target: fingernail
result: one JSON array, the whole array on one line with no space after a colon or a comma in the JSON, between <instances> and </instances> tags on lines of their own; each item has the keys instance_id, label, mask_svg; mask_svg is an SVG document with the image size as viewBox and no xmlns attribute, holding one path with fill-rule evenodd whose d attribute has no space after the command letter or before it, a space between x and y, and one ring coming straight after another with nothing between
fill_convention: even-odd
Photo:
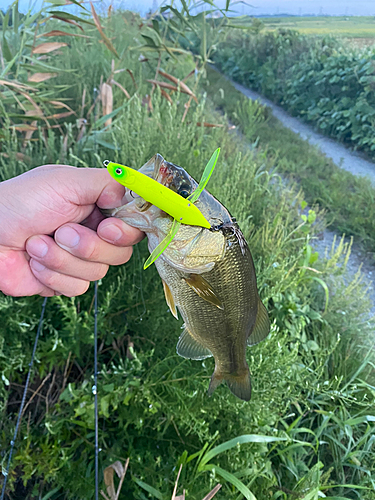
<instances>
[{"instance_id":1,"label":"fingernail","mask_svg":"<svg viewBox=\"0 0 375 500\"><path fill-rule=\"evenodd\" d=\"M114 243L120 239L123 233L122 232L118 226L114 224L110 224L105 226L100 230L100 237L106 241L110 243Z\"/></svg>"},{"instance_id":2,"label":"fingernail","mask_svg":"<svg viewBox=\"0 0 375 500\"><path fill-rule=\"evenodd\" d=\"M43 239L37 236L35 236L30 238L27 242L27 252L29 255L37 257L42 258L46 255L48 250L48 246Z\"/></svg>"},{"instance_id":3,"label":"fingernail","mask_svg":"<svg viewBox=\"0 0 375 500\"><path fill-rule=\"evenodd\" d=\"M40 272L44 270L45 268L45 266L39 262L31 258L30 265L35 271Z\"/></svg>"},{"instance_id":4,"label":"fingernail","mask_svg":"<svg viewBox=\"0 0 375 500\"><path fill-rule=\"evenodd\" d=\"M60 246L70 248L76 247L80 240L80 236L77 231L72 228L68 226L58 229L55 235L55 240Z\"/></svg>"}]
</instances>

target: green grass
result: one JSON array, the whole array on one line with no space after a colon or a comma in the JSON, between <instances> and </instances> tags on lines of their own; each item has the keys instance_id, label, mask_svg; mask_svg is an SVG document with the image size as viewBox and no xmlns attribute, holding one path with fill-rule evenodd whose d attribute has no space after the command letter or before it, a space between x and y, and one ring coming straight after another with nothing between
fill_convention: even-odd
<instances>
[{"instance_id":1,"label":"green grass","mask_svg":"<svg viewBox=\"0 0 375 500\"><path fill-rule=\"evenodd\" d=\"M113 140L122 149L118 158L132 158L133 164L142 164L156 150L175 163L189 167L189 172L198 177L207 159L218 144L223 152L209 188L237 218L250 245L256 265L260 292L270 314L273 327L268 340L247 352L253 380L253 398L249 405L237 400L222 386L211 399L206 396L207 384L213 369L212 359L202 363L180 359L174 351L181 325L169 314L155 267L143 273L142 267L147 251L145 243L126 266L112 269L99 287L100 375L100 468L130 456L130 473L122 494L142 500L140 482L147 483L169 499L179 462L184 464L181 483L188 491L190 498L198 500L229 472L236 475L258 500L274 500L285 490L298 494L325 491L356 498L352 483L371 488L368 476L373 458L367 448L375 431L364 416L374 414L368 371L370 359L362 350L373 330L370 321L358 327L358 317L370 307L358 279L349 285L343 281L343 266L348 250L341 246L327 263L310 253L309 240L319 228L301 218L302 196L291 186L284 186L277 175L267 173L273 162L272 156L248 152L246 143L223 128L209 131L195 126L196 122L215 118L210 110L201 106L192 114L190 124L181 125L182 105L172 107L156 96L152 115L136 98L121 114L113 131ZM31 499L57 489L52 500L92 498L93 423L92 382L92 289L85 296L72 299L57 297L49 302L44 332L38 351L37 372L31 389L36 390L47 375L56 373L53 395L48 412L43 401L31 406L32 412L23 422L11 479L21 477L26 486L23 491L18 480L15 499ZM10 299L3 296L0 300L3 321L0 331L2 354L0 367L5 379L11 380L7 414L11 416L17 407L18 389L15 383L22 383L41 303L39 298ZM257 434L258 444L243 444L213 458L208 469L199 457L192 457L206 446L214 446L241 435ZM238 493L226 480L217 500L238 499ZM12 428L11 421L2 419L1 437L4 450ZM95 165L101 148L79 156L82 161ZM134 345L135 359L128 359L125 346L131 341ZM263 444L263 435L283 438L280 442ZM66 365L70 371L66 386L61 385ZM73 149L68 161L74 165L77 150ZM40 394L49 398L47 384ZM324 287L330 290L328 305ZM353 466L353 456L362 464Z\"/></svg>"},{"instance_id":2,"label":"green grass","mask_svg":"<svg viewBox=\"0 0 375 500\"><path fill-rule=\"evenodd\" d=\"M261 149L267 151L268 157L273 159L278 172L285 174L296 180L305 193L306 201L311 205L318 205L325 210L327 223L341 233L355 236L357 241L361 241L370 252L375 253L375 189L366 179L358 177L340 168L324 155L319 150L282 125L270 112L266 112L266 118L254 124L252 120L252 113L245 113L249 105L249 100L236 90L229 81L209 67L208 72L209 85L207 89L216 105L226 112L230 118L236 123L249 141L253 142L258 139L258 144Z\"/></svg>"},{"instance_id":3,"label":"green grass","mask_svg":"<svg viewBox=\"0 0 375 500\"><path fill-rule=\"evenodd\" d=\"M289 161L285 149L247 147L267 121L267 111L240 98L227 86L224 95L232 118L246 124L249 140L228 130L226 120L215 112L220 85L208 87L213 101L199 97L199 104L193 103L185 121L181 122L188 96L172 94L173 106L155 90L150 110L144 99L151 86L146 81L158 65L158 54L149 51L147 63L138 62L139 52L129 50L144 31L132 13L120 13L102 21L120 56L115 68L132 67L137 89L127 72L118 73L121 83L131 89L132 99L126 101L119 88L114 91L114 109L118 110L111 127L105 128L99 107L82 139L77 142L76 120L48 132L36 131L31 142L24 147L24 137L6 129L1 140L0 172L3 180L46 162L62 161L77 166L99 166L105 157L138 167L157 152L198 178L213 151L220 145L221 156L210 184L210 191L227 206L239 222L254 257L260 294L269 312L272 325L270 337L247 352L253 383L253 396L250 404L239 401L222 385L210 399L205 393L214 367L212 358L199 363L178 357L175 350L181 324L168 311L161 283L154 266L144 272L141 267L148 253L145 241L136 247L132 259L125 266L113 267L99 285L99 378L100 470L118 460L131 459L122 491L123 498L146 499L171 497L178 468L182 464L179 495L185 487L187 499L199 500L219 482L224 485L214 500L242 500L243 495L260 500L316 499L324 494L354 500L372 500L374 493L374 399L373 354L369 347L373 341L373 321L368 319L370 303L358 276L351 281L344 274L350 248L341 242L327 260L311 251L311 240L321 228L321 213L305 212L305 196L296 185L285 183L274 170L275 164ZM44 327L38 350L31 390L38 391L23 417L10 476L11 500L90 500L94 497L93 345L92 287L83 297L55 297L48 302ZM5 464L31 352L42 301L40 297L12 298L0 295L0 460ZM81 110L82 95L110 73L113 54L101 42L96 30L90 28L90 44L73 42L61 56L53 55L55 66L80 73L76 84L64 90L77 114L86 113L93 100ZM195 67L193 56L184 54L175 59L162 55L161 68L180 79ZM224 125L213 129L196 125L205 121ZM28 76L21 63L20 78Z\"/></svg>"},{"instance_id":4,"label":"green grass","mask_svg":"<svg viewBox=\"0 0 375 500\"><path fill-rule=\"evenodd\" d=\"M353 38L362 38L375 39L375 20L374 16L348 16L328 17L297 17L265 18L261 19L264 24L267 31L274 31L280 28L291 29L297 29L301 34L312 35L332 35L336 37Z\"/></svg>"}]
</instances>

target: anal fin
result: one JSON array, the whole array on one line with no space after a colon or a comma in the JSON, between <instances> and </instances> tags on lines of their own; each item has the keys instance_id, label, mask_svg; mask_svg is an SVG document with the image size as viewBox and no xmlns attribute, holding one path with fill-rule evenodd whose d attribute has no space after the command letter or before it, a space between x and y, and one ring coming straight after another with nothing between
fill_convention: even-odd
<instances>
[{"instance_id":1,"label":"anal fin","mask_svg":"<svg viewBox=\"0 0 375 500\"><path fill-rule=\"evenodd\" d=\"M186 282L201 298L214 305L220 309L225 309L220 299L215 292L209 283L201 275L195 274L190 274L189 278L183 278Z\"/></svg>"},{"instance_id":2,"label":"anal fin","mask_svg":"<svg viewBox=\"0 0 375 500\"><path fill-rule=\"evenodd\" d=\"M270 331L270 323L267 310L259 298L258 306L258 310L255 324L251 333L247 340L247 345L250 346L254 345L260 342L265 339L268 335Z\"/></svg>"},{"instance_id":3,"label":"anal fin","mask_svg":"<svg viewBox=\"0 0 375 500\"><path fill-rule=\"evenodd\" d=\"M178 319L178 315L174 299L171 292L169 287L164 280L162 280L164 291L165 296L167 304L171 312L176 319Z\"/></svg>"},{"instance_id":4,"label":"anal fin","mask_svg":"<svg viewBox=\"0 0 375 500\"><path fill-rule=\"evenodd\" d=\"M197 360L201 360L212 356L211 351L205 347L195 339L193 337L190 333L186 327L180 337L178 341L176 349L178 354L182 357L189 359Z\"/></svg>"}]
</instances>

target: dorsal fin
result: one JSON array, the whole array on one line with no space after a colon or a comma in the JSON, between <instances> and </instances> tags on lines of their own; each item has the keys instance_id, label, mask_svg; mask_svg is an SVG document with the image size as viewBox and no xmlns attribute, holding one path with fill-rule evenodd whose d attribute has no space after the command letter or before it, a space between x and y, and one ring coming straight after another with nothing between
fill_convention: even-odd
<instances>
[{"instance_id":1,"label":"dorsal fin","mask_svg":"<svg viewBox=\"0 0 375 500\"><path fill-rule=\"evenodd\" d=\"M260 299L258 301L258 310L255 324L251 333L247 340L247 345L250 346L254 345L260 342L265 339L268 335L270 330L270 323L267 311Z\"/></svg>"},{"instance_id":2,"label":"dorsal fin","mask_svg":"<svg viewBox=\"0 0 375 500\"><path fill-rule=\"evenodd\" d=\"M185 325L184 330L179 339L176 349L178 354L183 357L189 359L197 360L201 360L213 356L210 350L206 348L194 338L190 333Z\"/></svg>"}]
</instances>

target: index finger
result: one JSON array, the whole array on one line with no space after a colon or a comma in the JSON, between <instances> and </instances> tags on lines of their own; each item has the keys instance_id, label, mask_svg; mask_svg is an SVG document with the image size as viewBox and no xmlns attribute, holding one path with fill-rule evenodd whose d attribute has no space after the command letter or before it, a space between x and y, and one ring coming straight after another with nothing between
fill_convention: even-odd
<instances>
[{"instance_id":1,"label":"index finger","mask_svg":"<svg viewBox=\"0 0 375 500\"><path fill-rule=\"evenodd\" d=\"M98 226L98 233L92 230L79 224L69 223L64 225L57 230L54 237L57 244L62 248L78 258L89 261L111 265L119 265L128 261L132 252L132 245L140 241L145 236L140 231L127 225L117 218L111 223L111 219L107 219Z\"/></svg>"}]
</instances>

